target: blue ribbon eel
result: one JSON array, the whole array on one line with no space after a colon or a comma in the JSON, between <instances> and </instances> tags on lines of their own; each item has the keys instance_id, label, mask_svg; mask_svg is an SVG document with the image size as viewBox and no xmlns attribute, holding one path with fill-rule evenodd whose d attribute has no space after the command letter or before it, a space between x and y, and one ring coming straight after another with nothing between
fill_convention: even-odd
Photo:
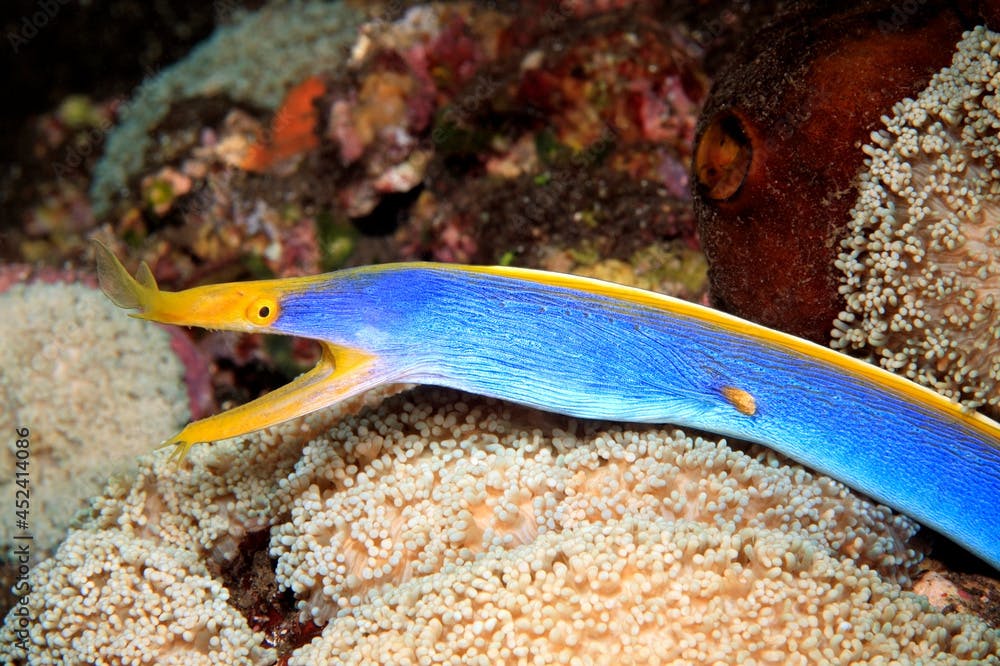
<instances>
[{"instance_id":1,"label":"blue ribbon eel","mask_svg":"<svg viewBox=\"0 0 1000 666\"><path fill-rule=\"evenodd\" d=\"M383 383L406 382L446 386L576 417L687 426L766 445L934 528L1000 570L1000 424L893 373L810 342L705 307L650 292L587 278L518 268L409 263L352 268L317 276L211 285L175 292L160 291L145 264L134 280L106 247L98 246L98 270L104 292L118 305L139 311L132 316L173 324L298 336L319 340L324 353L316 367L287 385L241 407L192 423L167 442L181 459L193 444L238 436L327 406Z\"/></svg>"}]
</instances>

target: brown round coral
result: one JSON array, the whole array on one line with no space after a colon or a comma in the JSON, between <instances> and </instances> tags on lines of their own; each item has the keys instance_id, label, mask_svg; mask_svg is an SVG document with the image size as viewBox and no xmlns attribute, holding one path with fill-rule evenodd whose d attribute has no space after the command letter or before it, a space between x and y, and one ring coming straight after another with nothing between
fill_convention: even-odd
<instances>
[{"instance_id":1,"label":"brown round coral","mask_svg":"<svg viewBox=\"0 0 1000 666\"><path fill-rule=\"evenodd\" d=\"M718 79L703 112L694 167L697 182L695 192L700 235L709 262L712 297L717 306L753 320L818 341L826 341L832 321L841 307L834 266L848 213L857 195L852 183L865 156L858 148L896 101L917 94L936 71L948 64L963 27L972 21L953 6L938 2L918 4L907 14L888 2L867 2L847 6L812 5L776 19L770 28L755 36Z\"/></svg>"}]
</instances>

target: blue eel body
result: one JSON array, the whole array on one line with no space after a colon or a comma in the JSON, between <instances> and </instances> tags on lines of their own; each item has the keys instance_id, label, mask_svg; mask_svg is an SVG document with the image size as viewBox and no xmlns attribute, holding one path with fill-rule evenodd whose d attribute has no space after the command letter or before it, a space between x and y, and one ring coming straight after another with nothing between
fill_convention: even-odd
<instances>
[{"instance_id":1,"label":"blue eel body","mask_svg":"<svg viewBox=\"0 0 1000 666\"><path fill-rule=\"evenodd\" d=\"M311 279L307 287L289 289L280 299L280 313L269 331L323 340L336 347L363 351L376 359L358 388L396 381L442 385L578 417L689 426L766 445L938 529L1000 570L1000 426L902 378L820 346L705 308L652 293L588 279L520 269L461 267L433 264L395 264L340 271Z\"/></svg>"}]
</instances>

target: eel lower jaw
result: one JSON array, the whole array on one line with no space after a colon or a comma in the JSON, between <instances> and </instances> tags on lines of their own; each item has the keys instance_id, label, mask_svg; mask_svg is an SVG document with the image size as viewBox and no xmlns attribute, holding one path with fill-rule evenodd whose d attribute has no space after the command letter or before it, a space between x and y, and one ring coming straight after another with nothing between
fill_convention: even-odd
<instances>
[{"instance_id":1,"label":"eel lower jaw","mask_svg":"<svg viewBox=\"0 0 1000 666\"><path fill-rule=\"evenodd\" d=\"M379 369L376 357L360 350L338 347L323 341L322 346L323 354L316 366L291 382L249 402L224 412L190 423L158 448L175 447L169 458L180 464L195 443L206 443L242 436L318 410L379 385L392 381L394 377Z\"/></svg>"}]
</instances>

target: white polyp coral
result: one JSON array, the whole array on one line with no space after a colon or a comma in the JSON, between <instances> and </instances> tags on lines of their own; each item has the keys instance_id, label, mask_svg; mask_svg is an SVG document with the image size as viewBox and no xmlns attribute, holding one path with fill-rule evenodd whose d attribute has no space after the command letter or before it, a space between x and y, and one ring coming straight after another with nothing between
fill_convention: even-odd
<instances>
[{"instance_id":1,"label":"white polyp coral","mask_svg":"<svg viewBox=\"0 0 1000 666\"><path fill-rule=\"evenodd\" d=\"M779 529L750 529L657 517L627 516L598 522L582 522L509 549L493 548L464 564L373 590L342 610L326 627L321 637L294 653L288 666L329 663L596 664L784 664L972 664L997 649L960 616L934 614L922 597L904 594L872 570L836 556L805 537Z\"/></svg>"},{"instance_id":2,"label":"white polyp coral","mask_svg":"<svg viewBox=\"0 0 1000 666\"><path fill-rule=\"evenodd\" d=\"M912 523L850 493L843 485L793 467L771 467L717 443L659 431L598 430L580 424L578 433L512 430L512 423L495 410L459 404L442 409L429 404L414 405L359 424L346 423L335 429L333 441L318 441L306 449L301 467L323 471L290 504L291 519L274 530L273 552L279 582L297 592L305 617L323 623L377 588L468 565L494 549L512 550L545 534L627 516L723 524L735 529L789 529L844 558L854 558L902 579L915 558L902 545L915 529Z\"/></svg>"},{"instance_id":3,"label":"white polyp coral","mask_svg":"<svg viewBox=\"0 0 1000 666\"><path fill-rule=\"evenodd\" d=\"M198 666L274 664L274 651L260 647L262 636L251 631L245 618L227 603L228 591L207 572L204 564L195 553L166 543L149 540L122 530L73 531L53 558L39 565L31 574L32 591L26 609L31 621L27 623L28 638L16 635L10 622L0 629L0 655L7 664L26 657L29 664L112 664ZM29 650L18 650L18 643L29 644Z\"/></svg>"},{"instance_id":4,"label":"white polyp coral","mask_svg":"<svg viewBox=\"0 0 1000 666\"><path fill-rule=\"evenodd\" d=\"M294 590L305 618L327 623L322 636L294 653L291 664L321 663L334 657L345 663L511 663L530 658L533 663L720 663L855 663L862 659L933 663L972 663L1000 649L1000 639L977 619L935 613L924 600L900 587L919 558L905 545L915 525L828 479L781 461L766 449L734 450L727 445L650 427L627 429L540 415L490 401L457 402L438 392L431 398L389 404L343 422L307 447L294 476L300 491L288 507L291 516L271 531L278 581Z\"/></svg>"},{"instance_id":5,"label":"white polyp coral","mask_svg":"<svg viewBox=\"0 0 1000 666\"><path fill-rule=\"evenodd\" d=\"M219 580L209 574L208 565L220 566L237 555L239 542L248 531L265 529L284 520L289 495L302 490L289 478L305 444L353 409L379 398L373 394L277 427L261 435L196 447L187 459L194 464L177 469L163 451L140 457L136 473L113 478L103 494L93 499L90 514L52 557L32 569L27 581L31 589L26 614L31 639L25 642L14 633L22 619L10 612L0 632L0 661L19 664L273 664L275 651L261 647L263 636L250 630L244 617L227 602L229 593Z\"/></svg>"},{"instance_id":6,"label":"white polyp coral","mask_svg":"<svg viewBox=\"0 0 1000 666\"><path fill-rule=\"evenodd\" d=\"M43 554L62 540L74 512L87 507L86 500L101 491L110 474L134 469L134 456L152 442L176 430L188 417L188 402L183 381L183 367L171 349L166 331L126 317L96 289L70 284L18 285L0 297L0 430L11 435L0 456L5 473L0 480L0 495L13 499L16 479L14 474L16 459L13 434L15 428L29 428L30 456L23 460L30 500L29 528L36 554ZM7 549L15 532L15 515L13 509L0 515L0 539Z\"/></svg>"},{"instance_id":7,"label":"white polyp coral","mask_svg":"<svg viewBox=\"0 0 1000 666\"><path fill-rule=\"evenodd\" d=\"M30 663L57 663L63 655L90 662L96 644L107 658L133 644L160 646L161 635L200 660L208 626L244 631L220 584L206 575L233 557L247 531L269 529L278 582L294 591L304 617L325 624L322 634L291 653L291 664L364 663L713 663L988 663L1000 650L1000 636L973 616L938 613L903 587L919 558L908 542L915 524L760 447L740 448L651 426L621 427L551 415L450 391L425 389L377 403L389 388L252 436L195 448L182 470L164 465L165 454L143 458L135 480L118 482L94 502L93 515L54 557L31 573L33 611L45 618L26 657ZM135 616L152 617L147 608L172 608L181 589L136 580L144 566L154 581L194 580L187 620L167 611L158 621L126 623L133 588L142 588ZM259 635L241 634L242 657L219 657L218 663L244 663L261 657ZM58 641L103 625L99 634L67 647ZM200 623L208 607L221 619L215 626ZM96 597L99 611L83 610Z\"/></svg>"},{"instance_id":8,"label":"white polyp coral","mask_svg":"<svg viewBox=\"0 0 1000 666\"><path fill-rule=\"evenodd\" d=\"M1000 35L980 26L962 36L951 65L938 72L915 100L905 99L894 106L891 118L883 118L885 128L872 134L872 143L864 147L867 158L859 180L859 194L837 266L843 273L841 289L847 306L834 323L831 345L837 349L860 350L885 367L973 407L996 411L1000 404L1000 124Z\"/></svg>"},{"instance_id":9,"label":"white polyp coral","mask_svg":"<svg viewBox=\"0 0 1000 666\"><path fill-rule=\"evenodd\" d=\"M364 405L375 404L382 396L399 389L387 387L314 414L278 425L260 434L194 447L187 458L192 464L177 468L162 454L140 457L138 471L132 479L113 479L102 495L91 500L91 515L85 526L94 530L126 527L155 540L180 546L202 554L203 559L220 565L236 557L240 543L247 533L266 529L283 521L292 499L304 491L303 480L294 473L306 444L331 427L341 418Z\"/></svg>"}]
</instances>

